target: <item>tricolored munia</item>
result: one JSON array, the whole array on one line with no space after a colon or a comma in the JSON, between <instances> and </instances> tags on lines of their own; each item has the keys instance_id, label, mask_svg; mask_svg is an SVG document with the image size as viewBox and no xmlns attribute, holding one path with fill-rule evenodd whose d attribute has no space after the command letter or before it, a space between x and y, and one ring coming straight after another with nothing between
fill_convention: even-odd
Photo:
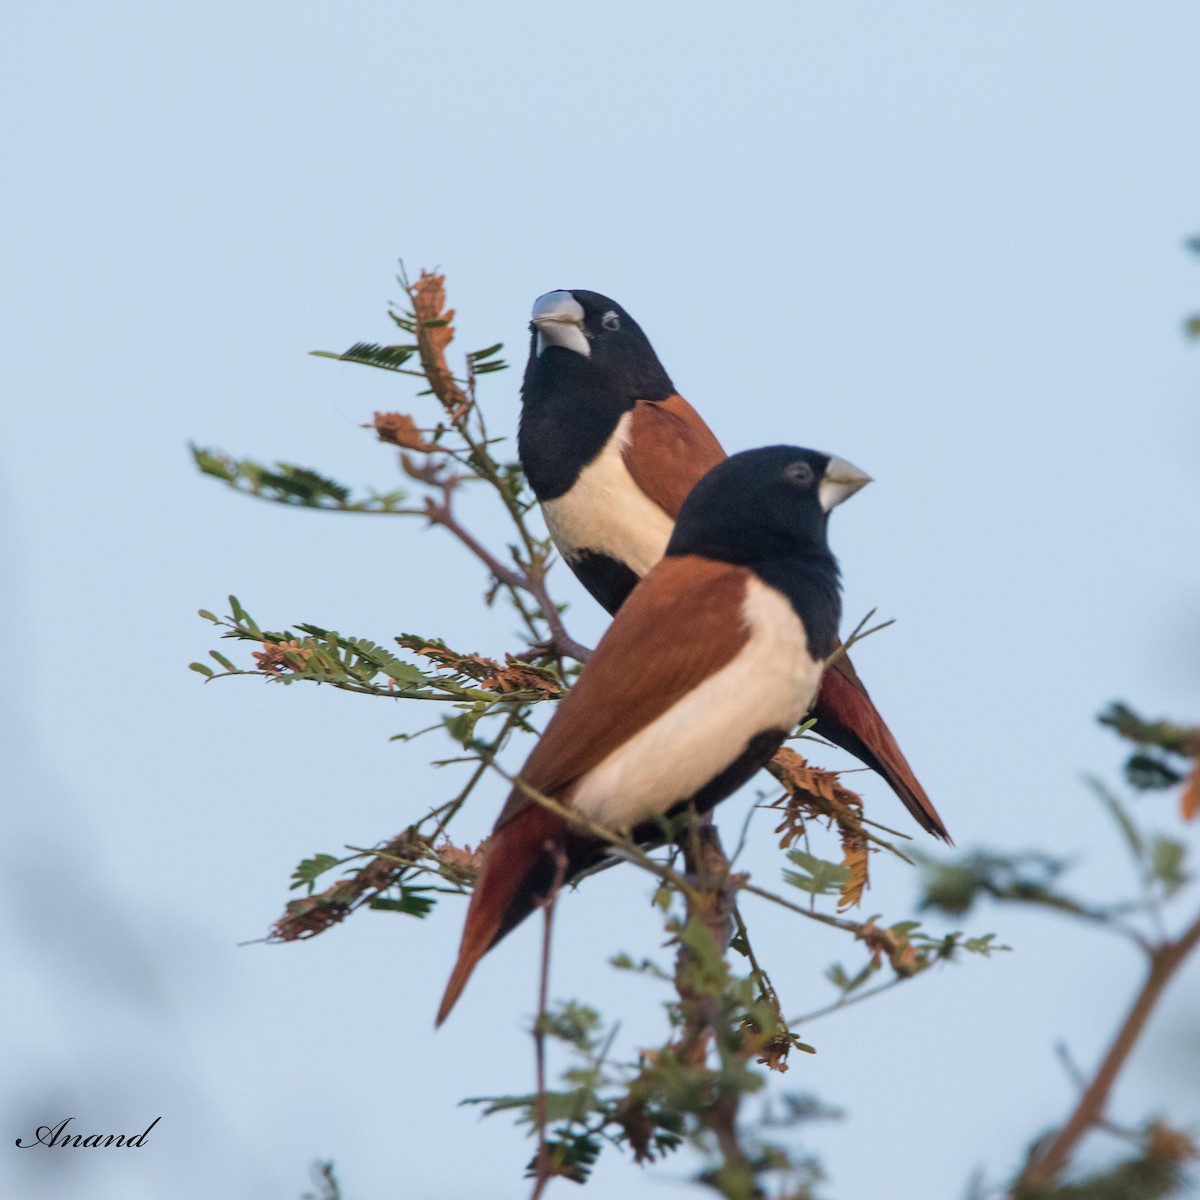
<instances>
[{"instance_id":1,"label":"tricolored munia","mask_svg":"<svg viewBox=\"0 0 1200 1200\"><path fill-rule=\"evenodd\" d=\"M543 508L549 530L562 555L587 589L611 614L616 612L641 578L661 558L684 499L706 471L724 459L726 453L700 416L678 393L641 328L617 302L591 291L560 289L537 299L532 312L532 345L523 383L518 452L526 475ZM846 654L841 656L825 676L813 711L816 732L856 756L885 779L925 831L950 841L945 827Z\"/></svg>"},{"instance_id":2,"label":"tricolored munia","mask_svg":"<svg viewBox=\"0 0 1200 1200\"><path fill-rule=\"evenodd\" d=\"M612 831L627 830L643 845L662 841L662 821L690 808L702 814L736 790L767 762L813 704L825 661L836 648L840 605L838 569L825 537L829 510L868 483L870 478L842 459L790 446L777 446L735 454L711 469L682 505L664 556L631 592L518 775L524 786ZM565 883L607 859L610 843L570 822L568 816L533 799L515 785L492 833L471 899L458 958L436 1019L443 1022L481 957L536 908L560 880Z\"/></svg>"}]
</instances>

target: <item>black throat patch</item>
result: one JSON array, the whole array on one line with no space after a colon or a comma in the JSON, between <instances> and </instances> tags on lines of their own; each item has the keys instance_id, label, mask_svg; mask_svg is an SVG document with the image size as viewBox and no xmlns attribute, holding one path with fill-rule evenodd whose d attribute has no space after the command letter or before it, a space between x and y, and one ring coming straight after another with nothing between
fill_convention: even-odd
<instances>
[{"instance_id":1,"label":"black throat patch","mask_svg":"<svg viewBox=\"0 0 1200 1200\"><path fill-rule=\"evenodd\" d=\"M518 433L518 453L525 475L537 498L543 502L559 498L569 491L585 467L595 460L614 433L622 416L633 409L636 402L603 384L587 359L566 348L550 346L539 356L532 353L522 391L523 404Z\"/></svg>"}]
</instances>

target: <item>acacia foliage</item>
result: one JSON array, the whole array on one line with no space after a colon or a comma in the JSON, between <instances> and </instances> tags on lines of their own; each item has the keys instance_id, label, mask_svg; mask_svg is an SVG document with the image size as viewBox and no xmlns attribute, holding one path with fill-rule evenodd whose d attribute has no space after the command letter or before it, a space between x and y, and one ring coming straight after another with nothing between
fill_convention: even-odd
<instances>
[{"instance_id":1,"label":"acacia foliage","mask_svg":"<svg viewBox=\"0 0 1200 1200\"><path fill-rule=\"evenodd\" d=\"M690 1143L704 1158L699 1180L730 1199L758 1196L768 1184L782 1197L811 1200L826 1193L819 1161L796 1146L796 1129L838 1115L803 1093L776 1099L769 1118L756 1100L770 1071L786 1072L792 1052L813 1049L800 1036L801 1025L925 974L937 963L1004 950L993 934L929 933L917 917L849 916L866 899L872 854L914 858L864 812L863 798L800 751L821 752L802 727L770 766L780 790L761 801L774 814L781 853L779 880L770 888L735 870L708 824L683 820L671 832L689 870L680 871L674 852L652 856L624 836L593 828L612 843L613 852L649 873L675 962L637 962L617 951L612 966L656 978L668 992L663 1044L628 1061L613 1061L613 1026L586 1002L543 1003L533 1029L538 1067L534 1089L468 1100L489 1113L513 1113L537 1140L528 1168L536 1196L555 1177L583 1184L606 1145L648 1165ZM438 737L452 747L436 761L461 765L462 785L373 844L316 852L296 866L289 899L266 939L278 943L323 935L362 909L425 920L442 900L469 894L483 848L455 843L453 824L510 744L537 736L530 717L568 692L588 649L572 639L551 589L553 552L518 464L503 457L509 441L492 436L479 395L480 378L506 369L499 343L466 354L457 373L448 365L454 327L442 276L424 272L412 283L400 273L405 302L387 314L403 340L393 344L369 341L319 356L384 370L416 383L415 412L376 413L365 427L397 452L404 487L355 491L315 468L235 457L193 445L196 467L243 495L285 506L406 519L438 527L484 568L483 604L508 603L524 631L519 644L487 653L452 648L434 634L347 635L307 622L265 629L232 594L225 615L200 610L227 647L190 666L207 681L253 675L279 685L316 684L361 695L412 702L416 720L396 738ZM1189 880L1181 840L1142 833L1122 802L1096 785L1140 866L1144 894L1134 902L1090 903L1060 890L1066 862L1039 855L975 853L950 860L923 860L923 907L959 918L981 899L1032 904L1133 935L1151 956L1165 944L1130 925L1132 913L1156 921ZM816 1012L791 1018L754 949L741 903L749 895L844 932L851 961L826 967L831 1000ZM1146 722L1116 705L1103 719L1137 744L1126 774L1136 789L1173 788L1191 771L1183 802L1185 816L1197 807L1196 731ZM1131 1198L1169 1195L1194 1150L1188 1138L1160 1122L1125 1131L1138 1150L1109 1173ZM1047 1141L1036 1142L1013 1181L976 1195L1105 1196L1106 1176L1086 1185L1058 1185L1065 1163L1046 1171ZM455 505L463 487L481 484L509 523L512 541L503 551L489 548L464 525ZM546 1045L559 1046L565 1063L559 1086L546 1080ZM330 1163L313 1176L331 1197L338 1192ZM1103 1123L1094 1112L1084 1129Z\"/></svg>"}]
</instances>

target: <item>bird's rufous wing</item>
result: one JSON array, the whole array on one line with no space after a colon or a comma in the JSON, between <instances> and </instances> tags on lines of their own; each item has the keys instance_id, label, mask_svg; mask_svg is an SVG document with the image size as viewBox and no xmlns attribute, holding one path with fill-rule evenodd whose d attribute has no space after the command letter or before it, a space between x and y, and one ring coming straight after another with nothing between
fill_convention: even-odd
<instances>
[{"instance_id":1,"label":"bird's rufous wing","mask_svg":"<svg viewBox=\"0 0 1200 1200\"><path fill-rule=\"evenodd\" d=\"M730 614L740 614L749 572L744 568L690 556L663 559L631 594L570 692L562 701L519 775L528 786L569 806L572 790L587 773L735 657L748 638L748 630ZM448 1015L480 958L531 912L554 885L557 858L565 857L567 878L594 857L595 839L571 826L570 821L514 787L489 841L470 902L458 958L439 1009L438 1024Z\"/></svg>"},{"instance_id":2,"label":"bird's rufous wing","mask_svg":"<svg viewBox=\"0 0 1200 1200\"><path fill-rule=\"evenodd\" d=\"M662 401L639 401L633 410L629 437L623 453L624 463L638 487L670 516L675 518L687 496L695 485L709 470L727 457L718 440L700 416L682 396L675 394Z\"/></svg>"},{"instance_id":3,"label":"bird's rufous wing","mask_svg":"<svg viewBox=\"0 0 1200 1200\"><path fill-rule=\"evenodd\" d=\"M519 775L532 789L561 799L580 778L734 657L747 640L748 631L733 614L740 615L750 572L745 568L688 555L662 559L624 603L575 685L561 703ZM498 822L498 828L533 801L515 788Z\"/></svg>"}]
</instances>

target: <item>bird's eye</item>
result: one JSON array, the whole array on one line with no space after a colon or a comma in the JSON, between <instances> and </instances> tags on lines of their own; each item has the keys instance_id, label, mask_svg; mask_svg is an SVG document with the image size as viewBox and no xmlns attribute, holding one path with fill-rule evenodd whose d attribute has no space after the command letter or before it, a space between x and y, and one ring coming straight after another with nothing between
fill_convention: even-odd
<instances>
[{"instance_id":1,"label":"bird's eye","mask_svg":"<svg viewBox=\"0 0 1200 1200\"><path fill-rule=\"evenodd\" d=\"M785 469L784 475L792 485L802 489L811 486L814 480L814 471L809 463L802 461L790 463Z\"/></svg>"},{"instance_id":2,"label":"bird's eye","mask_svg":"<svg viewBox=\"0 0 1200 1200\"><path fill-rule=\"evenodd\" d=\"M615 331L620 329L620 319L618 314L614 310L610 310L603 315L601 322L602 328L607 331Z\"/></svg>"}]
</instances>

